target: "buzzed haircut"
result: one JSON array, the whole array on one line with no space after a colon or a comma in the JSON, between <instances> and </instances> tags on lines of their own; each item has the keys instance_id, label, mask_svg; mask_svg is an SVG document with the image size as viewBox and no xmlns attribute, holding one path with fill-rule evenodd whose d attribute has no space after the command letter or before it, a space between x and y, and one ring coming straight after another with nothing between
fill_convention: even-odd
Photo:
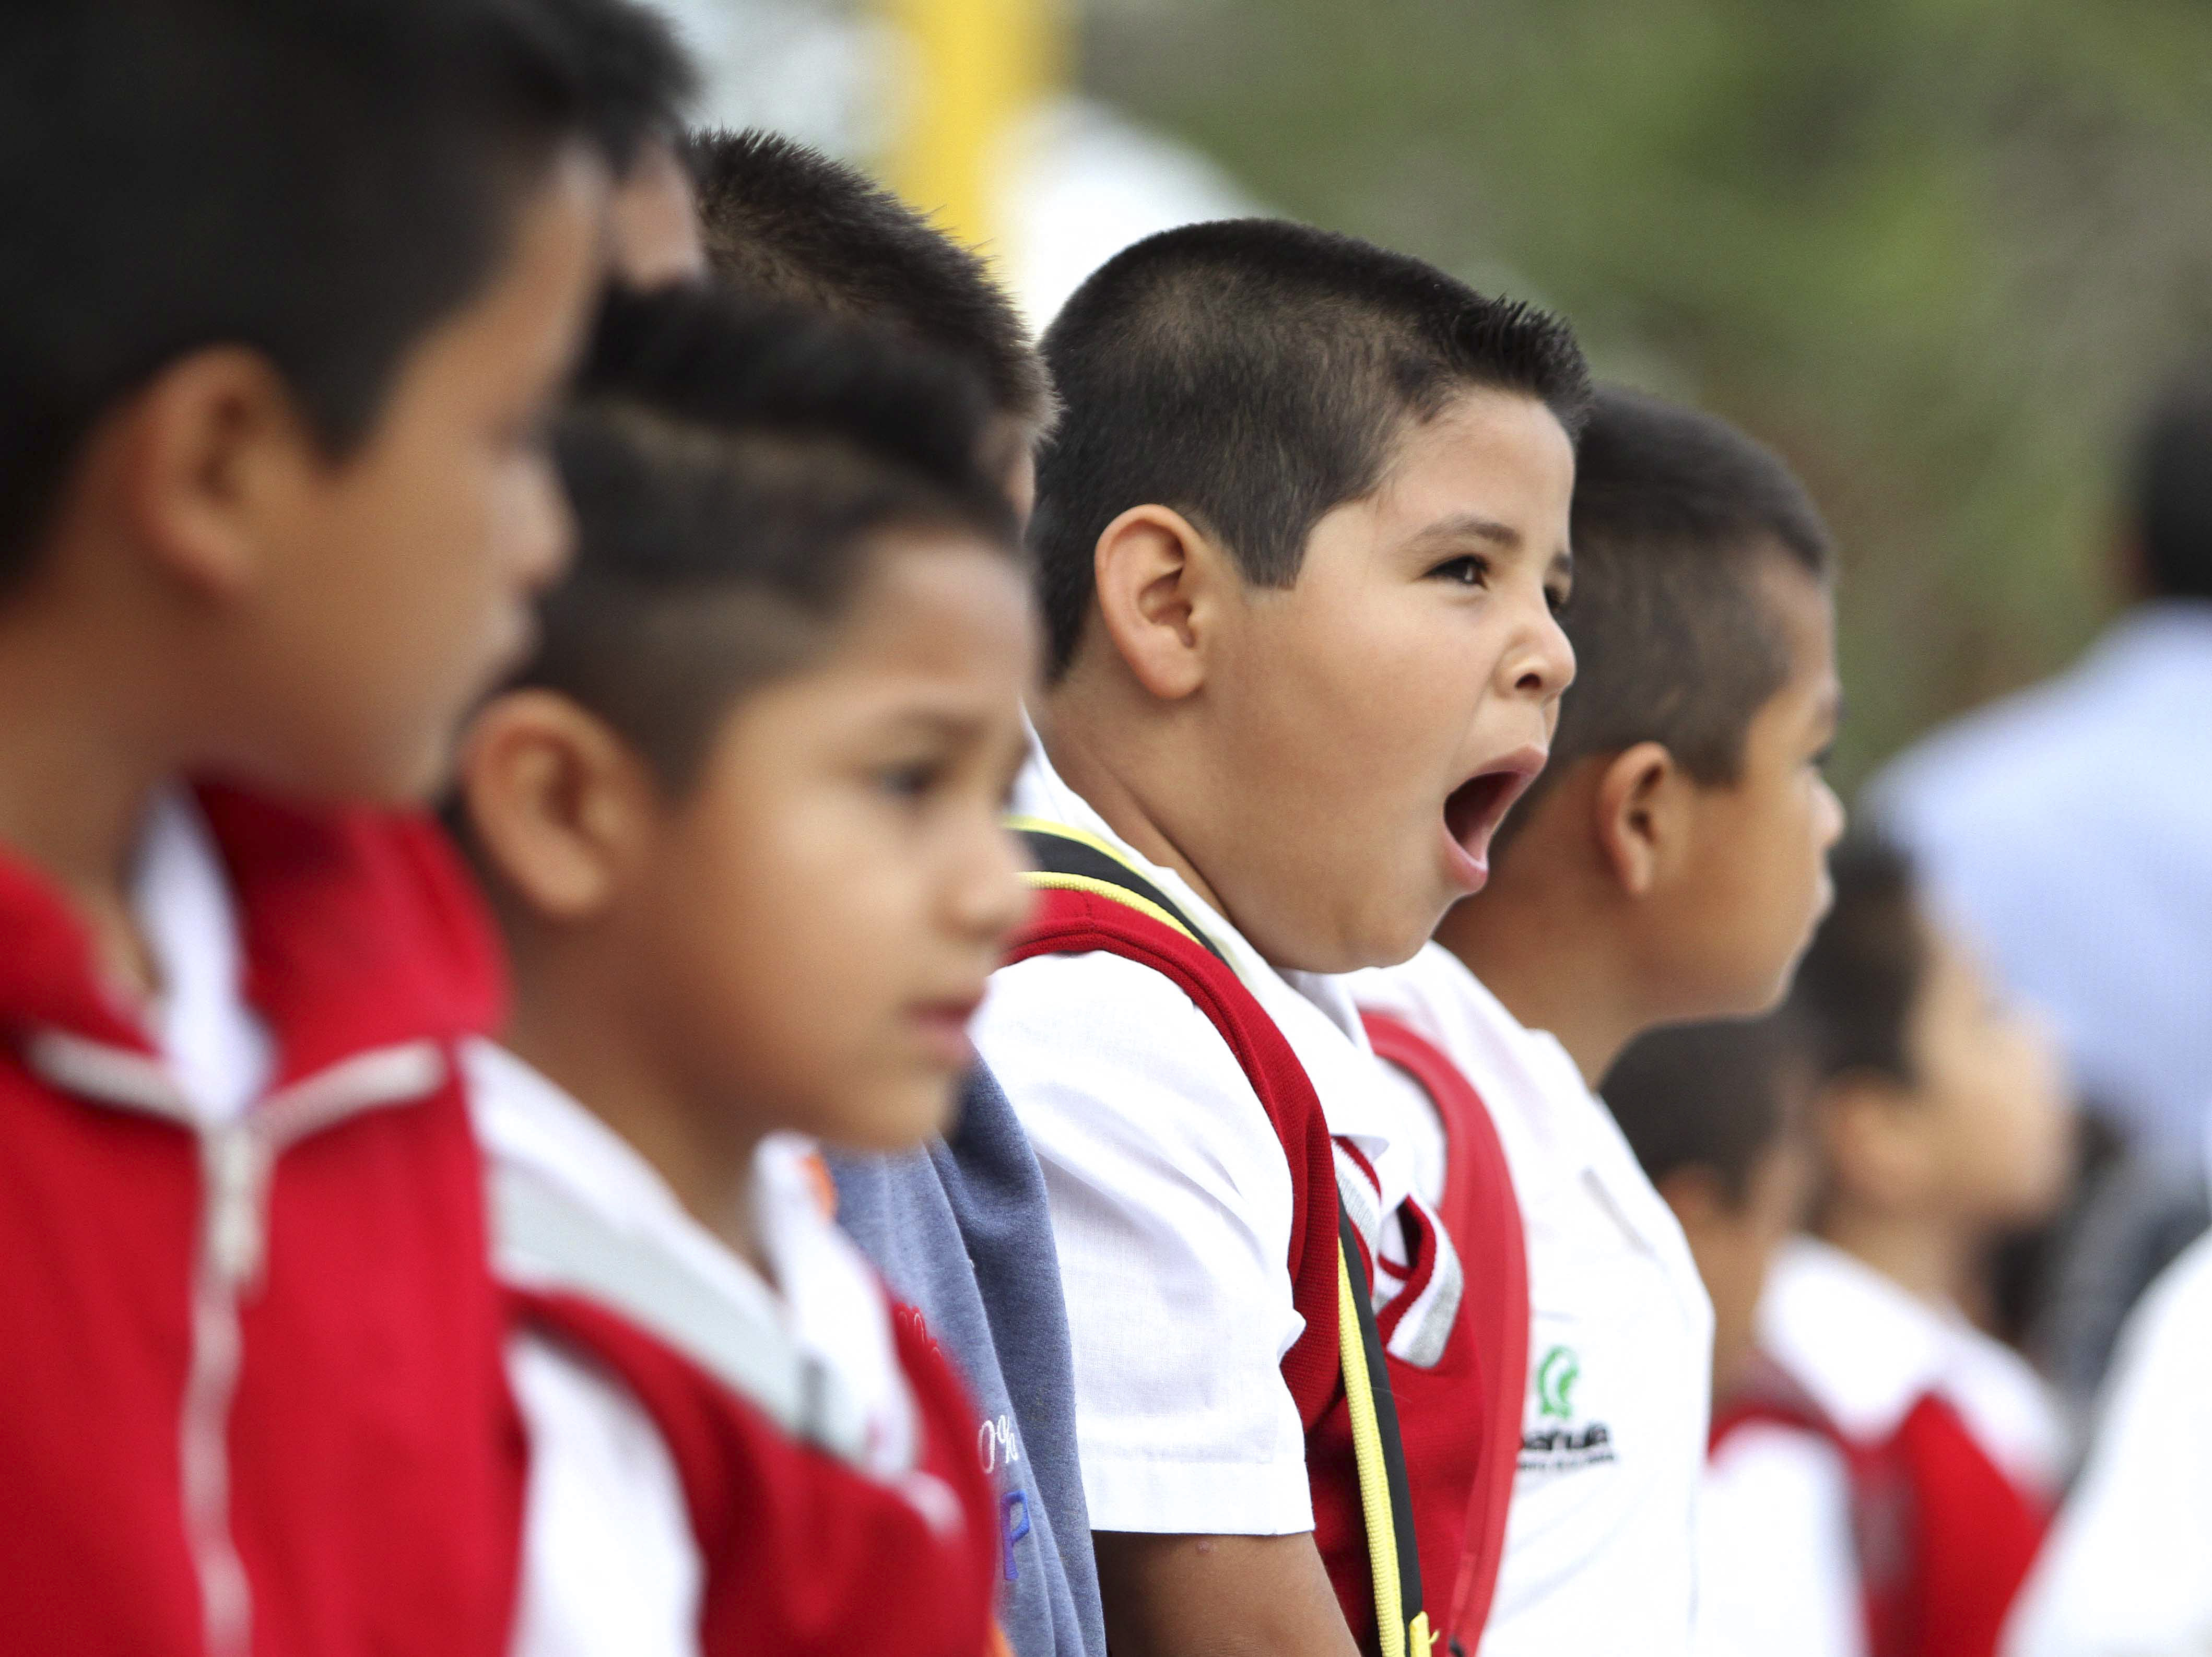
<instances>
[{"instance_id":1,"label":"buzzed haircut","mask_svg":"<svg viewBox=\"0 0 2212 1657\"><path fill-rule=\"evenodd\" d=\"M1072 661L1094 598L1094 550L1102 531L1125 510L1146 503L1171 507L1224 543L1247 582L1279 589L1296 582L1310 531L1328 511L1376 489L1408 427L1434 418L1460 393L1488 387L1540 399L1571 436L1580 428L1589 391L1587 365L1567 324L1529 305L1486 298L1420 260L1286 220L1249 219L1187 226L1143 240L1105 263L1072 297L1042 337L1043 357L1065 404L1061 422L1039 455L1037 511L1031 528L1054 677Z\"/></svg>"},{"instance_id":2,"label":"buzzed haircut","mask_svg":"<svg viewBox=\"0 0 2212 1657\"><path fill-rule=\"evenodd\" d=\"M990 410L979 384L958 365L872 331L783 307L746 307L714 291L674 289L609 298L579 390L555 432L555 452L578 520L573 571L543 603L541 646L516 683L559 690L609 723L673 793L688 788L726 712L749 690L805 668L823 647L890 535L961 532L1018 557L1010 511L996 482L979 470L975 445Z\"/></svg>"},{"instance_id":3,"label":"buzzed haircut","mask_svg":"<svg viewBox=\"0 0 2212 1657\"><path fill-rule=\"evenodd\" d=\"M574 63L593 137L619 177L629 173L641 149L649 143L679 143L684 137L684 110L699 89L696 65L665 15L636 0L526 0L544 11Z\"/></svg>"},{"instance_id":4,"label":"buzzed haircut","mask_svg":"<svg viewBox=\"0 0 2212 1657\"><path fill-rule=\"evenodd\" d=\"M1802 962L1788 1003L1797 1019L1820 1081L1854 1072L1869 1072L1907 1083L1915 1078L1911 1050L1911 1022L1931 959L1930 937L1920 907L1913 865L1902 848L1869 832L1854 831L1830 857L1835 900Z\"/></svg>"},{"instance_id":5,"label":"buzzed haircut","mask_svg":"<svg viewBox=\"0 0 2212 1657\"><path fill-rule=\"evenodd\" d=\"M1049 380L1014 306L980 258L866 174L788 137L760 130L697 131L687 145L709 267L717 280L730 287L886 327L962 361L982 377L995 409L1038 434L1050 425L1057 407Z\"/></svg>"},{"instance_id":6,"label":"buzzed haircut","mask_svg":"<svg viewBox=\"0 0 2212 1657\"><path fill-rule=\"evenodd\" d=\"M21 580L82 443L102 414L177 360L210 345L244 345L266 355L329 450L342 456L372 427L400 360L434 325L477 295L509 247L520 209L561 137L584 128L584 100L565 41L526 0L9 0L0 10L0 584Z\"/></svg>"},{"instance_id":7,"label":"buzzed haircut","mask_svg":"<svg viewBox=\"0 0 2212 1657\"><path fill-rule=\"evenodd\" d=\"M1616 385L1600 386L1578 448L1571 531L1576 582L1561 623L1577 654L1577 678L1565 696L1547 768L1497 836L1502 849L1532 817L1535 799L1580 761L1656 741L1700 784L1726 786L1740 780L1749 725L1792 672L1790 646L1764 580L1775 559L1826 582L1833 562L1832 536L1805 489L1775 452L1711 415Z\"/></svg>"},{"instance_id":8,"label":"buzzed haircut","mask_svg":"<svg viewBox=\"0 0 2212 1657\"><path fill-rule=\"evenodd\" d=\"M2166 386L2145 418L2137 441L2133 471L2133 509L2146 576L2154 595L2165 598L2212 598L2212 361L2196 363Z\"/></svg>"},{"instance_id":9,"label":"buzzed haircut","mask_svg":"<svg viewBox=\"0 0 2212 1657\"><path fill-rule=\"evenodd\" d=\"M1685 1169L1704 1169L1714 1175L1728 1204L1741 1208L1763 1157L1796 1129L1810 1077L1786 1013L1750 1020L1724 1021L1667 1028L1647 1034L1628 1047L1603 1082L1601 1096L1654 1185Z\"/></svg>"}]
</instances>

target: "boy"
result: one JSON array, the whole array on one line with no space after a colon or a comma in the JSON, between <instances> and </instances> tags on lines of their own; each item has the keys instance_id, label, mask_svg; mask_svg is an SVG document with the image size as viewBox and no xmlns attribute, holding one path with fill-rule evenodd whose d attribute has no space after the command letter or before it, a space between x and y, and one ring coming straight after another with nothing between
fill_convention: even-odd
<instances>
[{"instance_id":1,"label":"boy","mask_svg":"<svg viewBox=\"0 0 2212 1657\"><path fill-rule=\"evenodd\" d=\"M1413 1198L1358 1017L1328 974L1410 952L1449 901L1480 884L1496 818L1535 768L1572 661L1550 612L1567 586L1566 519L1586 369L1568 330L1542 313L1485 299L1419 262L1292 223L1246 221L1187 227L1137 243L1094 274L1048 330L1042 349L1066 409L1040 459L1033 544L1045 602L1050 673L1015 805L1042 859L1046 907L991 986L977 1044L1013 1099L1044 1170L1073 1337L1079 1441L1112 1650L1425 1651L1456 1568L1480 1449L1481 1390L1451 1240Z\"/></svg>"},{"instance_id":2,"label":"boy","mask_svg":"<svg viewBox=\"0 0 2212 1657\"><path fill-rule=\"evenodd\" d=\"M1717 1426L1699 1500L1698 1648L1717 1657L1756 1657L1783 1651L1797 1657L1847 1657L1864 1647L1845 1465L1829 1441L1802 1426L1803 1399L1756 1352L1756 1308L1775 1251L1802 1220L1810 1163L1804 1138L1811 1074L1780 1017L1661 1029L1634 1042L1604 1078L1604 1099L1647 1174L1680 1223L1715 1308L1713 1370Z\"/></svg>"},{"instance_id":3,"label":"boy","mask_svg":"<svg viewBox=\"0 0 2212 1657\"><path fill-rule=\"evenodd\" d=\"M564 555L564 509L535 434L573 355L597 282L605 170L580 144L585 102L568 67L505 9L469 0L142 4L127 0L36 0L0 11L0 1242L11 1263L1 1290L0 1458L9 1480L0 1566L0 1647L52 1653L503 1651L510 1618L520 1468L455 1043L494 1017L498 977L468 890L426 824L398 816L441 777L460 713L525 639L530 597Z\"/></svg>"},{"instance_id":4,"label":"boy","mask_svg":"<svg viewBox=\"0 0 2212 1657\"><path fill-rule=\"evenodd\" d=\"M994 410L983 440L983 464L1005 481L1018 515L1025 521L1035 501L1035 449L1053 425L1058 404L1050 379L1010 301L981 261L873 180L788 138L757 130L739 134L715 131L692 135L686 155L696 188L709 265L717 280L736 290L766 294L883 327L966 364L982 377Z\"/></svg>"},{"instance_id":5,"label":"boy","mask_svg":"<svg viewBox=\"0 0 2212 1657\"><path fill-rule=\"evenodd\" d=\"M985 1648L1000 1549L969 1404L923 1336L894 1320L877 1280L823 1214L787 1132L888 1151L939 1129L971 1051L963 1029L1004 938L1027 907L1013 847L996 816L1023 744L1018 696L1031 671L1034 626L1005 507L972 464L981 401L954 371L781 313L735 320L713 295L672 292L612 307L594 373L556 440L580 526L578 571L546 605L544 644L520 681L478 716L463 772L468 827L512 950L518 992L508 1047L474 1054L480 1125L492 1160L500 1259L527 1314L514 1363L533 1448L520 1646L527 1652L825 1653L858 1644L922 1657L973 1657Z\"/></svg>"},{"instance_id":6,"label":"boy","mask_svg":"<svg viewBox=\"0 0 2212 1657\"><path fill-rule=\"evenodd\" d=\"M957 1117L946 1136L895 1157L830 1151L839 1220L965 1375L982 1411L977 1444L999 1487L1003 1542L1000 1623L1018 1657L1103 1657L1103 1633L1075 1446L1066 1321L1042 1174L1011 1106L990 1074L979 1067L964 1083ZM966 364L986 385L993 406L982 462L1024 517L1034 495L1034 447L1055 411L1047 378L1013 309L979 261L865 175L781 137L757 132L695 134L687 148L716 278L733 290L765 294L890 328Z\"/></svg>"},{"instance_id":7,"label":"boy","mask_svg":"<svg viewBox=\"0 0 2212 1657\"><path fill-rule=\"evenodd\" d=\"M1816 1421L1851 1465L1860 1507L1878 1477L1899 1545L1869 1551L1860 1574L1869 1648L1874 1653L1993 1654L2007 1610L2033 1557L2065 1468L2066 1437L2045 1387L2017 1355L1971 1326L1959 1309L1996 1233L2047 1216L2064 1197L2071 1120L2053 1047L2043 1029L1996 997L1975 956L1921 904L1905 859L1877 841L1849 846L1835 860L1836 906L1807 956L1791 1000L1802 1015L1818 1084L1813 1120L1822 1175L1812 1236L1794 1241L1778 1259L1759 1317L1762 1350L1819 1411Z\"/></svg>"},{"instance_id":8,"label":"boy","mask_svg":"<svg viewBox=\"0 0 2212 1657\"><path fill-rule=\"evenodd\" d=\"M1577 582L1567 626L1583 671L1563 708L1548 768L1508 827L1488 888L1446 917L1435 944L1400 970L1361 980L1360 999L1399 1015L1444 1050L1494 1116L1526 1222L1531 1319L1526 1430L1485 1653L1688 1649L1692 1623L1694 1508L1708 1417L1713 1313L1684 1238L1594 1089L1631 1038L1663 1023L1755 1013L1778 998L1826 896L1823 855L1841 828L1841 810L1819 772L1838 714L1826 528L1779 459L1715 419L1622 390L1602 390L1580 449L1573 514Z\"/></svg>"}]
</instances>

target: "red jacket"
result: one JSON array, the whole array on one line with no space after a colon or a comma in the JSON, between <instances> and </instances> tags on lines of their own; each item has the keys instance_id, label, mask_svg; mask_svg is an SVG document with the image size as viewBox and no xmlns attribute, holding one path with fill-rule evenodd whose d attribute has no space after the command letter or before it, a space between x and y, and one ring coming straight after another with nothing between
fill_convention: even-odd
<instances>
[{"instance_id":1,"label":"red jacket","mask_svg":"<svg viewBox=\"0 0 2212 1657\"><path fill-rule=\"evenodd\" d=\"M502 1308L486 1264L482 1174L458 1077L456 1041L494 1021L501 979L471 893L434 828L380 816L309 814L210 789L200 799L238 901L249 999L268 1024L277 1054L272 1090L232 1125L200 1126L134 1013L103 993L85 932L63 897L28 868L0 859L0 1648L53 1657L503 1653L514 1588L523 1449L502 1368Z\"/></svg>"},{"instance_id":2,"label":"red jacket","mask_svg":"<svg viewBox=\"0 0 2212 1657\"><path fill-rule=\"evenodd\" d=\"M1165 974L1215 1025L1257 1093L1284 1147L1293 1195L1291 1239L1285 1265L1305 1329L1282 1361L1282 1373L1304 1422L1316 1542L1349 1626L1364 1650L1376 1647L1377 1604L1340 1347L1339 1208L1352 1217L1360 1256L1352 1266L1373 1281L1376 1235L1384 1217L1375 1212L1374 1180L1354 1150L1333 1142L1312 1083L1275 1023L1226 964L1177 928L1108 895L1050 887L1006 956L1010 963L1040 955L1110 952ZM1448 1235L1413 1203L1398 1217L1407 1222L1412 1262L1407 1281L1376 1320L1406 1455L1410 1504L1429 1624L1441 1648L1478 1477L1486 1450L1488 1410L1456 1252ZM1516 1416L1507 1463L1518 1455L1519 1423Z\"/></svg>"}]
</instances>

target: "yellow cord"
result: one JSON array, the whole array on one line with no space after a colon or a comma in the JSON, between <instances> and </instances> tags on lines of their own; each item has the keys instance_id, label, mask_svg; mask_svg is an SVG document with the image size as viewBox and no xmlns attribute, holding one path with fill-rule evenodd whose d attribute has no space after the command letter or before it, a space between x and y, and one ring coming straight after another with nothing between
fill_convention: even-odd
<instances>
[{"instance_id":1,"label":"yellow cord","mask_svg":"<svg viewBox=\"0 0 2212 1657\"><path fill-rule=\"evenodd\" d=\"M1357 1471L1369 1542L1382 1657L1408 1657L1389 1478L1348 1260L1340 1244L1340 1334L1342 1369L1352 1429Z\"/></svg>"}]
</instances>

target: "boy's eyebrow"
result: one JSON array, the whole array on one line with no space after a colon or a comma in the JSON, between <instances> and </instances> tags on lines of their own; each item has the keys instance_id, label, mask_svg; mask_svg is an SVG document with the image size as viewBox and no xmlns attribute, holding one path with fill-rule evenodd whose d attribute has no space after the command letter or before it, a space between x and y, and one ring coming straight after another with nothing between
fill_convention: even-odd
<instances>
[{"instance_id":1,"label":"boy's eyebrow","mask_svg":"<svg viewBox=\"0 0 2212 1657\"><path fill-rule=\"evenodd\" d=\"M939 735L954 738L969 737L988 724L988 717L970 708L908 705L895 708L884 714L883 724L894 732Z\"/></svg>"},{"instance_id":2,"label":"boy's eyebrow","mask_svg":"<svg viewBox=\"0 0 2212 1657\"><path fill-rule=\"evenodd\" d=\"M1473 513L1453 515L1427 525L1411 538L1408 544L1416 547L1460 543L1471 539L1487 541L1507 551L1517 549L1523 542L1520 531L1510 525Z\"/></svg>"}]
</instances>

